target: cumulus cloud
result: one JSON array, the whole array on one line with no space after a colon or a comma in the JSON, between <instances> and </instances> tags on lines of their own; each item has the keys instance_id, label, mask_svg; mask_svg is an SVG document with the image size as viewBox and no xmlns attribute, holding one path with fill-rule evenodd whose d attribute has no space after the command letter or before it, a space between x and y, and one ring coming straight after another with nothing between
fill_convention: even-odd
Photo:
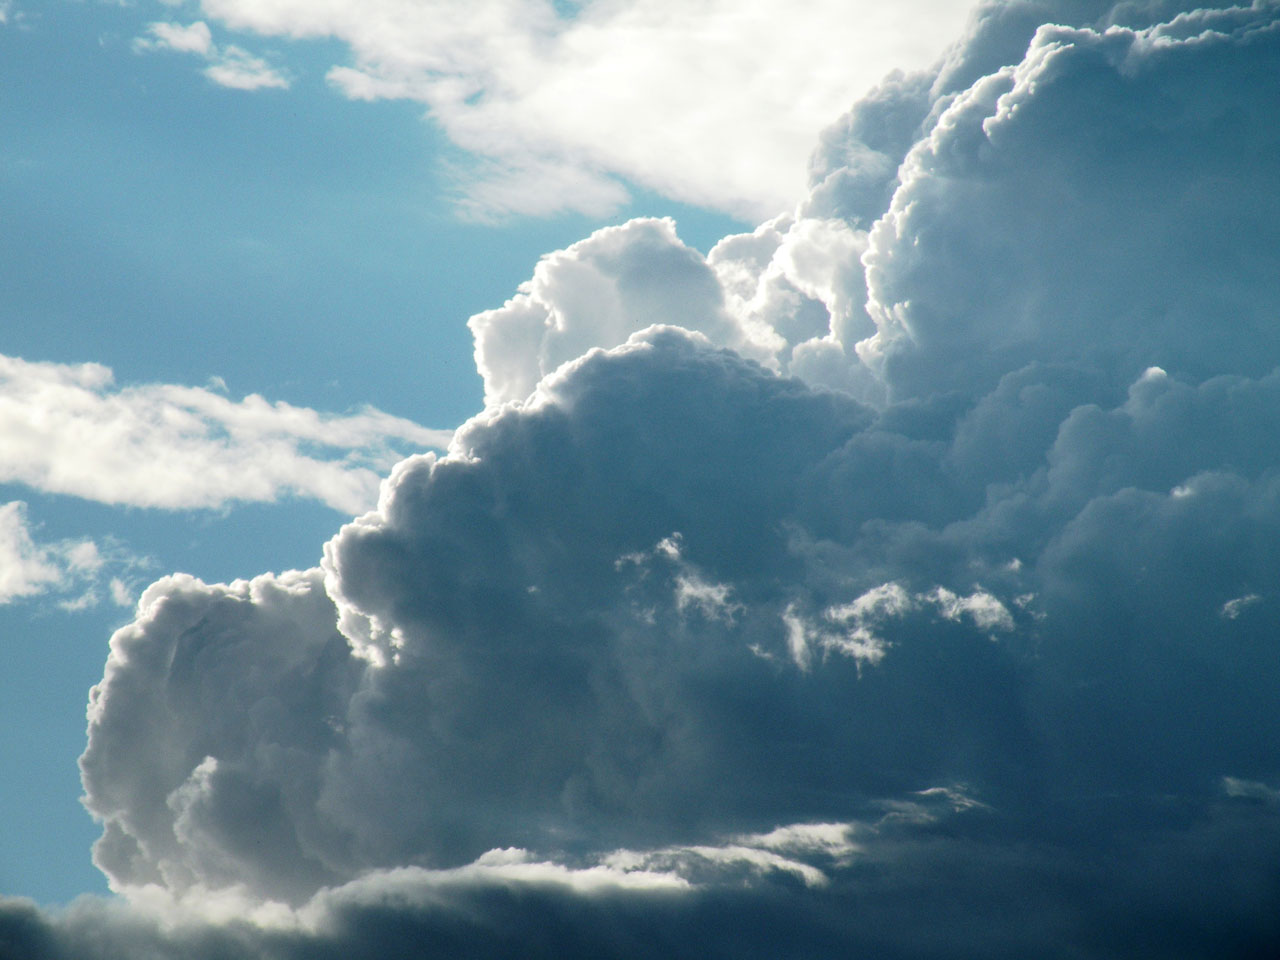
<instances>
[{"instance_id":1,"label":"cumulus cloud","mask_svg":"<svg viewBox=\"0 0 1280 960\"><path fill-rule=\"evenodd\" d=\"M349 59L330 68L328 81L347 98L418 100L454 143L484 161L459 171L465 206L476 212L544 214L570 208L600 215L627 200L625 180L685 201L755 218L787 209L804 193L803 166L816 131L839 115L855 96L894 67L924 65L939 56L962 22L969 0L912 0L891 4L814 0L792 3L783 17L772 2L640 0L562 4L535 0L487 0L462 7L447 2L407 3L394 0L316 4L233 0L202 0L203 17L231 29L281 38L334 38L349 50Z\"/></svg>"},{"instance_id":2,"label":"cumulus cloud","mask_svg":"<svg viewBox=\"0 0 1280 960\"><path fill-rule=\"evenodd\" d=\"M21 484L49 493L67 494L106 503L171 509L216 507L238 501L269 501L285 495L313 498L345 513L359 513L375 503L380 473L411 448L447 446L451 433L428 429L372 409L337 417L251 395L238 402L204 388L151 384L116 387L111 370L98 364L61 365L0 356L0 482Z\"/></svg>"},{"instance_id":3,"label":"cumulus cloud","mask_svg":"<svg viewBox=\"0 0 1280 960\"><path fill-rule=\"evenodd\" d=\"M1280 728L1274 713L1280 658L1267 611L1280 590L1280 344L1275 342L1276 278L1265 265L1280 175L1268 113L1280 50L1280 3L1182 13L1174 3L1013 2L982 6L963 43L932 73L890 77L823 137L805 203L700 257L662 220L612 227L544 260L512 301L471 321L489 406L457 431L447 451L403 459L383 483L377 507L340 529L317 568L225 584L166 577L143 594L135 621L118 632L90 706L89 744L81 761L87 809L104 824L94 858L129 904L88 900L55 917L8 900L0 930L30 956L355 956L432 949L453 955L685 956L1266 957L1280 948ZM298 14L284 5L258 27L284 31Z\"/></svg>"},{"instance_id":4,"label":"cumulus cloud","mask_svg":"<svg viewBox=\"0 0 1280 960\"><path fill-rule=\"evenodd\" d=\"M1147 30L1040 27L1022 61L984 77L946 103L929 134L912 147L899 171L900 184L888 210L871 229L865 261L869 311L878 331L856 347L863 360L882 371L903 395L949 389L986 392L1003 373L1032 360L1103 363L1131 375L1152 364L1198 380L1215 373L1266 374L1276 353L1277 277L1261 252L1275 243L1274 185L1277 175L1274 128L1258 110L1272 95L1279 44L1269 3L1247 7L1189 13ZM972 359L961 368L953 362L958 350ZM1240 95L1247 88L1258 92L1258 101Z\"/></svg>"},{"instance_id":5,"label":"cumulus cloud","mask_svg":"<svg viewBox=\"0 0 1280 960\"><path fill-rule=\"evenodd\" d=\"M698 331L744 355L766 359L776 335L765 329L754 330L729 314L720 282L703 257L679 241L672 219L637 219L620 226L603 228L585 240L543 258L519 292L502 307L475 315L468 322L474 336L477 368L484 381L487 404L525 400L544 377L596 346L612 347L622 344L634 333L656 324L675 322L685 329Z\"/></svg>"},{"instance_id":6,"label":"cumulus cloud","mask_svg":"<svg viewBox=\"0 0 1280 960\"><path fill-rule=\"evenodd\" d=\"M196 55L209 62L203 73L220 86L249 91L267 88L286 89L290 84L288 77L262 59L235 45L219 46L213 42L211 30L205 22L197 21L188 25L162 21L149 24L146 36L135 39L134 49L140 52L163 50Z\"/></svg>"}]
</instances>

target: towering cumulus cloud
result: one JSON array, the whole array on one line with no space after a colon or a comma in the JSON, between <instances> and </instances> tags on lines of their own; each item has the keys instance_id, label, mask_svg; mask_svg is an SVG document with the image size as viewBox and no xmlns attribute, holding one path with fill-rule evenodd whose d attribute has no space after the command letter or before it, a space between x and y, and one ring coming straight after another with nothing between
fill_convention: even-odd
<instances>
[{"instance_id":1,"label":"towering cumulus cloud","mask_svg":"<svg viewBox=\"0 0 1280 960\"><path fill-rule=\"evenodd\" d=\"M337 533L318 568L218 586L172 576L146 591L135 622L118 632L90 707L89 745L82 760L87 807L105 826L95 859L127 901L85 901L54 917L12 900L0 915L0 948L18 956L549 956L1254 958L1280 953L1280 642L1280 274L1271 262L1280 246L1280 3L1191 12L1171 3L1012 2L980 6L965 37L931 73L891 76L822 137L803 205L700 256L663 220L615 226L545 259L512 301L471 321L489 407L458 430L446 455L405 459L383 484L379 506Z\"/></svg>"}]
</instances>

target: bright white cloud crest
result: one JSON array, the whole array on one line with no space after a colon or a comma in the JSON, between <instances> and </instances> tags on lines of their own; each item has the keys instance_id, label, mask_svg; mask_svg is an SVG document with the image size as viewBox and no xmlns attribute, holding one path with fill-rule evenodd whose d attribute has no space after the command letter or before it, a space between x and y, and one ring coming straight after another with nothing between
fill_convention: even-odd
<instances>
[{"instance_id":1,"label":"bright white cloud crest","mask_svg":"<svg viewBox=\"0 0 1280 960\"><path fill-rule=\"evenodd\" d=\"M1273 717L1280 658L1269 613L1280 590L1280 280L1255 245L1280 223L1276 131L1264 105L1280 102L1280 3L1175 15L1174 4L985 4L965 43L934 73L889 78L823 136L810 195L795 211L699 256L662 220L612 227L544 259L511 302L471 320L489 407L458 430L447 453L404 459L384 482L378 507L340 529L316 569L218 585L172 576L147 590L135 621L118 632L91 705L85 804L105 825L95 860L135 902L245 902L284 921L235 927L119 921L113 942L249 956L304 956L319 945L358 957L413 947L489 957L536 948L551 956L952 956L962 941L974 957L1268 956L1279 942L1280 730ZM344 11L225 2L205 12L265 32L347 31ZM26 913L21 927L72 944L86 921L74 913L55 928Z\"/></svg>"}]
</instances>

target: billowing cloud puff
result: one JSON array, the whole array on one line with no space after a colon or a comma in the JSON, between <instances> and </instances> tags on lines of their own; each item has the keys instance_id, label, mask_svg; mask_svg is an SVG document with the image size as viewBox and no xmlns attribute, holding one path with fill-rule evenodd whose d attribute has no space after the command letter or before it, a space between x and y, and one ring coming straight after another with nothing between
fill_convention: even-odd
<instances>
[{"instance_id":1,"label":"billowing cloud puff","mask_svg":"<svg viewBox=\"0 0 1280 960\"><path fill-rule=\"evenodd\" d=\"M347 416L333 416L252 395L237 402L212 389L155 384L115 387L112 370L98 364L37 363L0 355L0 482L23 484L48 493L67 494L106 503L173 509L215 507L235 501L270 501L286 494L314 498L342 512L359 513L375 501L379 474L408 448L448 445L450 431L431 430L370 408Z\"/></svg>"},{"instance_id":2,"label":"billowing cloud puff","mask_svg":"<svg viewBox=\"0 0 1280 960\"><path fill-rule=\"evenodd\" d=\"M745 355L768 358L774 335L768 330L758 330L759 343L753 342L752 330L727 313L722 285L701 255L678 241L673 220L633 220L622 226L604 228L568 249L545 256L518 294L501 308L480 313L468 322L474 336L477 368L485 382L485 394L488 404L525 400L542 378L596 346L618 346L634 333L656 324L674 322L686 329L699 331Z\"/></svg>"},{"instance_id":3,"label":"billowing cloud puff","mask_svg":"<svg viewBox=\"0 0 1280 960\"><path fill-rule=\"evenodd\" d=\"M94 922L113 932L83 953L122 956L134 942L160 952L260 956L387 954L410 942L465 956L501 955L515 944L554 956L902 956L1265 957L1280 948L1280 727L1273 707L1280 676L1272 613L1280 599L1280 372L1275 277L1263 268L1279 174L1266 104L1274 86L1280 4L1182 14L1166 4L986 6L966 41L933 75L892 77L823 141L806 204L698 257L660 220L606 230L545 261L513 301L472 321L490 406L458 430L446 454L413 456L392 469L376 508L341 529L317 569L219 586L170 577L144 594L136 621L119 632L91 704L85 804L105 825L95 858L134 909L85 903L54 921L12 901L0 926L38 955L74 954ZM192 912L219 904L240 920L227 924Z\"/></svg>"}]
</instances>

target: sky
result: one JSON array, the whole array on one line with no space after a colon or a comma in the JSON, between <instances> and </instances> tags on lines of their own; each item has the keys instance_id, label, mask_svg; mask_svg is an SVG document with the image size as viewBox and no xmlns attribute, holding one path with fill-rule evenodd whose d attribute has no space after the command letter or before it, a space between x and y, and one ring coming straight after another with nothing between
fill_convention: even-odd
<instances>
[{"instance_id":1,"label":"sky","mask_svg":"<svg viewBox=\"0 0 1280 960\"><path fill-rule=\"evenodd\" d=\"M1174 0L910 0L900 3L449 0L0 0L0 763L0 959L487 957L1271 958L1280 953L1280 644L1280 446L1280 2L1208 6Z\"/></svg>"}]
</instances>

